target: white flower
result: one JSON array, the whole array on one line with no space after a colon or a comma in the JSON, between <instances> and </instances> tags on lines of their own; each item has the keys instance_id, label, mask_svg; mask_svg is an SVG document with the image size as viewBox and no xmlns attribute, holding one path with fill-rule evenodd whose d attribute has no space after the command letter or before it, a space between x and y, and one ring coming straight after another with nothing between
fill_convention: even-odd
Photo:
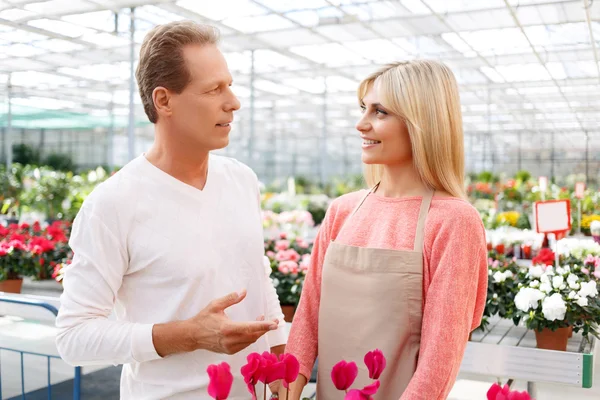
<instances>
[{"instance_id":1,"label":"white flower","mask_svg":"<svg viewBox=\"0 0 600 400\"><path fill-rule=\"evenodd\" d=\"M545 283L549 284L550 283L550 279L548 275L543 274L540 279L542 283Z\"/></svg>"},{"instance_id":2,"label":"white flower","mask_svg":"<svg viewBox=\"0 0 600 400\"><path fill-rule=\"evenodd\" d=\"M488 275L492 275L492 271L490 268L488 271Z\"/></svg>"},{"instance_id":3,"label":"white flower","mask_svg":"<svg viewBox=\"0 0 600 400\"><path fill-rule=\"evenodd\" d=\"M540 285L539 290L547 294L551 292L552 291L552 287L550 283L549 282L545 282Z\"/></svg>"},{"instance_id":4,"label":"white flower","mask_svg":"<svg viewBox=\"0 0 600 400\"><path fill-rule=\"evenodd\" d=\"M494 273L493 278L495 283L501 283L505 281L506 280L506 276L502 272L498 271Z\"/></svg>"},{"instance_id":5,"label":"white flower","mask_svg":"<svg viewBox=\"0 0 600 400\"><path fill-rule=\"evenodd\" d=\"M512 278L513 278L514 275L513 274L510 270L506 270L504 273L505 277L505 279Z\"/></svg>"},{"instance_id":6,"label":"white flower","mask_svg":"<svg viewBox=\"0 0 600 400\"><path fill-rule=\"evenodd\" d=\"M569 285L570 289L577 290L581 287L580 286L579 283L574 283L570 282Z\"/></svg>"},{"instance_id":7,"label":"white flower","mask_svg":"<svg viewBox=\"0 0 600 400\"><path fill-rule=\"evenodd\" d=\"M550 321L559 320L563 320L565 316L567 308L565 303L562 297L559 293L556 293L546 298L545 297L542 303L542 312L545 318Z\"/></svg>"},{"instance_id":8,"label":"white flower","mask_svg":"<svg viewBox=\"0 0 600 400\"><path fill-rule=\"evenodd\" d=\"M588 282L583 282L581 285L581 289L580 289L578 294L582 297L596 297L598 294L595 281L592 281Z\"/></svg>"},{"instance_id":9,"label":"white flower","mask_svg":"<svg viewBox=\"0 0 600 400\"><path fill-rule=\"evenodd\" d=\"M568 283L577 283L579 282L579 278L574 274L572 274L572 273L568 275L567 280Z\"/></svg>"},{"instance_id":10,"label":"white flower","mask_svg":"<svg viewBox=\"0 0 600 400\"><path fill-rule=\"evenodd\" d=\"M538 265L538 266L531 267L529 270L529 275L532 277L536 278L540 278L544 273L544 269L543 267Z\"/></svg>"},{"instance_id":11,"label":"white flower","mask_svg":"<svg viewBox=\"0 0 600 400\"><path fill-rule=\"evenodd\" d=\"M575 291L572 290L568 295L568 299L574 299L578 296Z\"/></svg>"},{"instance_id":12,"label":"white flower","mask_svg":"<svg viewBox=\"0 0 600 400\"><path fill-rule=\"evenodd\" d=\"M586 297L581 297L576 301L579 306L584 307L588 306L588 298Z\"/></svg>"},{"instance_id":13,"label":"white flower","mask_svg":"<svg viewBox=\"0 0 600 400\"><path fill-rule=\"evenodd\" d=\"M556 268L556 273L562 275L566 273L566 272L563 268L559 266L559 267Z\"/></svg>"},{"instance_id":14,"label":"white flower","mask_svg":"<svg viewBox=\"0 0 600 400\"><path fill-rule=\"evenodd\" d=\"M494 293L493 298L493 299L497 299L498 297L497 293Z\"/></svg>"},{"instance_id":15,"label":"white flower","mask_svg":"<svg viewBox=\"0 0 600 400\"><path fill-rule=\"evenodd\" d=\"M522 288L517 294L514 301L517 308L522 311L526 312L532 309L536 309L538 306L538 302L544 298L546 295L539 290L532 288Z\"/></svg>"},{"instance_id":16,"label":"white flower","mask_svg":"<svg viewBox=\"0 0 600 400\"><path fill-rule=\"evenodd\" d=\"M556 276L555 276L552 281L552 286L556 289L560 289L560 288L564 283L564 278L560 275Z\"/></svg>"},{"instance_id":17,"label":"white flower","mask_svg":"<svg viewBox=\"0 0 600 400\"><path fill-rule=\"evenodd\" d=\"M530 283L530 287L534 288L538 288L540 284L541 283L537 280L535 280Z\"/></svg>"},{"instance_id":18,"label":"white flower","mask_svg":"<svg viewBox=\"0 0 600 400\"><path fill-rule=\"evenodd\" d=\"M569 267L568 265L564 267L565 273L570 273L571 271L570 265Z\"/></svg>"}]
</instances>

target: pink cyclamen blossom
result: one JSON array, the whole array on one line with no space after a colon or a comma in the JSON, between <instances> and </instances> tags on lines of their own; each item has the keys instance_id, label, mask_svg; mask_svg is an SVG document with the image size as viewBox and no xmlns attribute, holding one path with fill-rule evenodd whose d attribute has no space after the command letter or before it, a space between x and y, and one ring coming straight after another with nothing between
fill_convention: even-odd
<instances>
[{"instance_id":1,"label":"pink cyclamen blossom","mask_svg":"<svg viewBox=\"0 0 600 400\"><path fill-rule=\"evenodd\" d=\"M332 370L331 374L331 378L333 382L335 387L339 390L343 391L348 390L355 380L358 374L358 368L355 362L351 362L349 363L343 360L335 365Z\"/></svg>"},{"instance_id":2,"label":"pink cyclamen blossom","mask_svg":"<svg viewBox=\"0 0 600 400\"><path fill-rule=\"evenodd\" d=\"M207 370L210 380L208 388L208 394L213 398L217 400L225 400L229 395L233 382L233 376L230 370L230 366L226 362L216 365L209 365Z\"/></svg>"},{"instance_id":3,"label":"pink cyclamen blossom","mask_svg":"<svg viewBox=\"0 0 600 400\"><path fill-rule=\"evenodd\" d=\"M296 357L291 354L282 354L281 359L285 366L285 375L283 379L283 384L285 388L288 388L291 383L295 382L298 377L300 369L300 364Z\"/></svg>"},{"instance_id":4,"label":"pink cyclamen blossom","mask_svg":"<svg viewBox=\"0 0 600 400\"><path fill-rule=\"evenodd\" d=\"M247 386L248 390L252 395L252 399L255 400L255 386L259 381L261 374L262 374L263 360L261 355L257 353L252 353L247 356L247 364L241 368L241 373Z\"/></svg>"},{"instance_id":5,"label":"pink cyclamen blossom","mask_svg":"<svg viewBox=\"0 0 600 400\"><path fill-rule=\"evenodd\" d=\"M367 353L364 358L364 362L367 367L369 371L369 378L375 380L379 379L386 366L386 359L380 349L376 349Z\"/></svg>"},{"instance_id":6,"label":"pink cyclamen blossom","mask_svg":"<svg viewBox=\"0 0 600 400\"><path fill-rule=\"evenodd\" d=\"M344 398L344 400L371 400L378 390L380 386L380 381L375 381L374 383L365 387L361 390L356 389L350 390Z\"/></svg>"}]
</instances>

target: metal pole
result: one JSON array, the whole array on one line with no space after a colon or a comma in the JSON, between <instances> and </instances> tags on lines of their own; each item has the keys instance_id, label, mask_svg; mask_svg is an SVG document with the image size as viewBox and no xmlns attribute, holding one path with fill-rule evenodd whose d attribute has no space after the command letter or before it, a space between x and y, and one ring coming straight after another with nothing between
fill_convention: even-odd
<instances>
[{"instance_id":1,"label":"metal pole","mask_svg":"<svg viewBox=\"0 0 600 400\"><path fill-rule=\"evenodd\" d=\"M323 94L323 122L321 141L320 156L320 177L321 183L325 183L326 176L328 167L327 142L327 82L327 78L323 76L323 83L324 87Z\"/></svg>"},{"instance_id":2,"label":"metal pole","mask_svg":"<svg viewBox=\"0 0 600 400\"><path fill-rule=\"evenodd\" d=\"M588 174L589 176L589 134L586 130L585 135L585 180L586 186L588 185L589 181Z\"/></svg>"},{"instance_id":3,"label":"metal pole","mask_svg":"<svg viewBox=\"0 0 600 400\"><path fill-rule=\"evenodd\" d=\"M251 52L251 60L250 83L250 130L248 138L247 149L247 162L250 163L252 162L253 152L253 144L255 129L255 84L254 86L255 78L255 52L253 49Z\"/></svg>"},{"instance_id":4,"label":"metal pole","mask_svg":"<svg viewBox=\"0 0 600 400\"><path fill-rule=\"evenodd\" d=\"M134 38L135 30L135 19L134 6L130 10L130 75L129 112L128 135L128 152L129 160L132 160L135 156L135 120L134 97L135 85L134 70L135 42Z\"/></svg>"},{"instance_id":5,"label":"metal pole","mask_svg":"<svg viewBox=\"0 0 600 400\"><path fill-rule=\"evenodd\" d=\"M8 171L11 167L13 158L12 149L12 93L11 74L9 72L8 76L7 95L8 106L7 121L7 127L5 135L6 141L5 149L6 155L6 166Z\"/></svg>"},{"instance_id":6,"label":"metal pole","mask_svg":"<svg viewBox=\"0 0 600 400\"><path fill-rule=\"evenodd\" d=\"M112 170L114 166L114 104L111 99L109 107L110 118L110 122L108 132L108 136L106 146L106 152L107 156L106 162L109 169Z\"/></svg>"}]
</instances>

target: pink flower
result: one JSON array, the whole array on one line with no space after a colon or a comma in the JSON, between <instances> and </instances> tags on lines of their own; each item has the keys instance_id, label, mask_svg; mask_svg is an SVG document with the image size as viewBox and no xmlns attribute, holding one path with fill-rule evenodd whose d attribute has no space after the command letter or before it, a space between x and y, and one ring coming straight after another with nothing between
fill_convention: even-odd
<instances>
[{"instance_id":1,"label":"pink flower","mask_svg":"<svg viewBox=\"0 0 600 400\"><path fill-rule=\"evenodd\" d=\"M223 400L228 398L233 382L233 377L230 370L230 366L224 362L218 365L209 365L207 370L210 380L208 388L208 392L211 397L217 400Z\"/></svg>"},{"instance_id":2,"label":"pink flower","mask_svg":"<svg viewBox=\"0 0 600 400\"><path fill-rule=\"evenodd\" d=\"M278 270L282 273L286 274L291 272L292 273L297 273L298 271L298 265L296 262L292 261L284 261L279 264Z\"/></svg>"},{"instance_id":3,"label":"pink flower","mask_svg":"<svg viewBox=\"0 0 600 400\"><path fill-rule=\"evenodd\" d=\"M259 381L259 379L262 373L262 358L260 354L256 353L252 353L247 356L247 364L241 368L241 373L247 386L249 391L252 395L253 400L256 399L255 394L255 386Z\"/></svg>"},{"instance_id":4,"label":"pink flower","mask_svg":"<svg viewBox=\"0 0 600 400\"><path fill-rule=\"evenodd\" d=\"M600 269L598 268L597 267L594 271L593 275L598 279L600 279Z\"/></svg>"},{"instance_id":5,"label":"pink flower","mask_svg":"<svg viewBox=\"0 0 600 400\"><path fill-rule=\"evenodd\" d=\"M280 239L287 239L287 234L285 232L281 232L279 236L280 236Z\"/></svg>"},{"instance_id":6,"label":"pink flower","mask_svg":"<svg viewBox=\"0 0 600 400\"><path fill-rule=\"evenodd\" d=\"M492 263L492 267L495 268L497 268L500 264L501 263L497 260L496 260Z\"/></svg>"},{"instance_id":7,"label":"pink flower","mask_svg":"<svg viewBox=\"0 0 600 400\"><path fill-rule=\"evenodd\" d=\"M358 369L356 363L352 362L349 363L343 360L342 360L333 367L331 374L331 378L333 382L335 387L339 390L344 391L350 388L350 387L354 382L358 374Z\"/></svg>"},{"instance_id":8,"label":"pink flower","mask_svg":"<svg viewBox=\"0 0 600 400\"><path fill-rule=\"evenodd\" d=\"M344 400L371 400L372 396L376 394L380 386L380 381L375 381L374 383L365 387L361 390L356 389L350 390L344 398Z\"/></svg>"},{"instance_id":9,"label":"pink flower","mask_svg":"<svg viewBox=\"0 0 600 400\"><path fill-rule=\"evenodd\" d=\"M274 259L275 257L275 253L272 251L267 251L266 253L267 257L271 258L269 259Z\"/></svg>"},{"instance_id":10,"label":"pink flower","mask_svg":"<svg viewBox=\"0 0 600 400\"><path fill-rule=\"evenodd\" d=\"M364 358L365 365L366 365L369 371L369 378L375 380L379 379L382 373L386 366L386 360L383 354L380 349L376 349L367 353Z\"/></svg>"},{"instance_id":11,"label":"pink flower","mask_svg":"<svg viewBox=\"0 0 600 400\"><path fill-rule=\"evenodd\" d=\"M584 267L581 268L582 273L587 274L585 275L589 275L590 272L589 269L588 269Z\"/></svg>"},{"instance_id":12,"label":"pink flower","mask_svg":"<svg viewBox=\"0 0 600 400\"><path fill-rule=\"evenodd\" d=\"M277 356L273 354L268 352L264 352L262 356L263 362L262 366L262 370L259 379L262 383L268 384L285 378L286 366L284 362L278 360Z\"/></svg>"},{"instance_id":13,"label":"pink flower","mask_svg":"<svg viewBox=\"0 0 600 400\"><path fill-rule=\"evenodd\" d=\"M300 259L300 255L293 249L289 249L286 253L287 260L298 262Z\"/></svg>"},{"instance_id":14,"label":"pink flower","mask_svg":"<svg viewBox=\"0 0 600 400\"><path fill-rule=\"evenodd\" d=\"M511 392L509 387L506 383L502 388L498 383L494 383L490 388L487 393L487 400L531 400L529 395L526 391L522 392L513 391Z\"/></svg>"},{"instance_id":15,"label":"pink flower","mask_svg":"<svg viewBox=\"0 0 600 400\"><path fill-rule=\"evenodd\" d=\"M275 256L275 260L280 262L288 260L287 259L287 252L285 251L278 251Z\"/></svg>"},{"instance_id":16,"label":"pink flower","mask_svg":"<svg viewBox=\"0 0 600 400\"><path fill-rule=\"evenodd\" d=\"M288 388L291 383L295 382L299 375L300 365L296 357L291 354L285 354L281 356L281 360L285 366L285 375L283 379L283 384L285 388Z\"/></svg>"},{"instance_id":17,"label":"pink flower","mask_svg":"<svg viewBox=\"0 0 600 400\"><path fill-rule=\"evenodd\" d=\"M289 244L290 244L288 240L280 240L276 242L275 245L276 250L281 251L287 250L289 248Z\"/></svg>"}]
</instances>

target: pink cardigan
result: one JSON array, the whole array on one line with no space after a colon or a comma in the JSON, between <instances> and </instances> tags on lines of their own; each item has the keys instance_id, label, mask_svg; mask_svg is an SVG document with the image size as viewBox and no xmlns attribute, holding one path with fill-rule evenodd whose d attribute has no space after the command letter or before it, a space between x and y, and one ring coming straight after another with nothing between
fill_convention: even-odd
<instances>
[{"instance_id":1,"label":"pink cardigan","mask_svg":"<svg viewBox=\"0 0 600 400\"><path fill-rule=\"evenodd\" d=\"M487 251L484 227L477 211L466 201L453 198L433 197L425 227L423 285L423 315L421 345L417 369L401 400L421 399L426 400L446 399L456 379L470 332L479 326L486 301L488 272L487 267ZM286 350L298 358L303 376L309 377L317 355L318 321L323 260L329 243L334 239L340 243L355 246L402 250L413 250L417 220L421 201L421 197L397 198L388 198L373 194L368 197L358 213L349 219L348 217L365 192L360 191L345 195L333 201L317 236L312 254L311 265L306 277L300 303L293 322ZM348 222L340 233L341 228L347 218Z\"/></svg>"}]
</instances>

